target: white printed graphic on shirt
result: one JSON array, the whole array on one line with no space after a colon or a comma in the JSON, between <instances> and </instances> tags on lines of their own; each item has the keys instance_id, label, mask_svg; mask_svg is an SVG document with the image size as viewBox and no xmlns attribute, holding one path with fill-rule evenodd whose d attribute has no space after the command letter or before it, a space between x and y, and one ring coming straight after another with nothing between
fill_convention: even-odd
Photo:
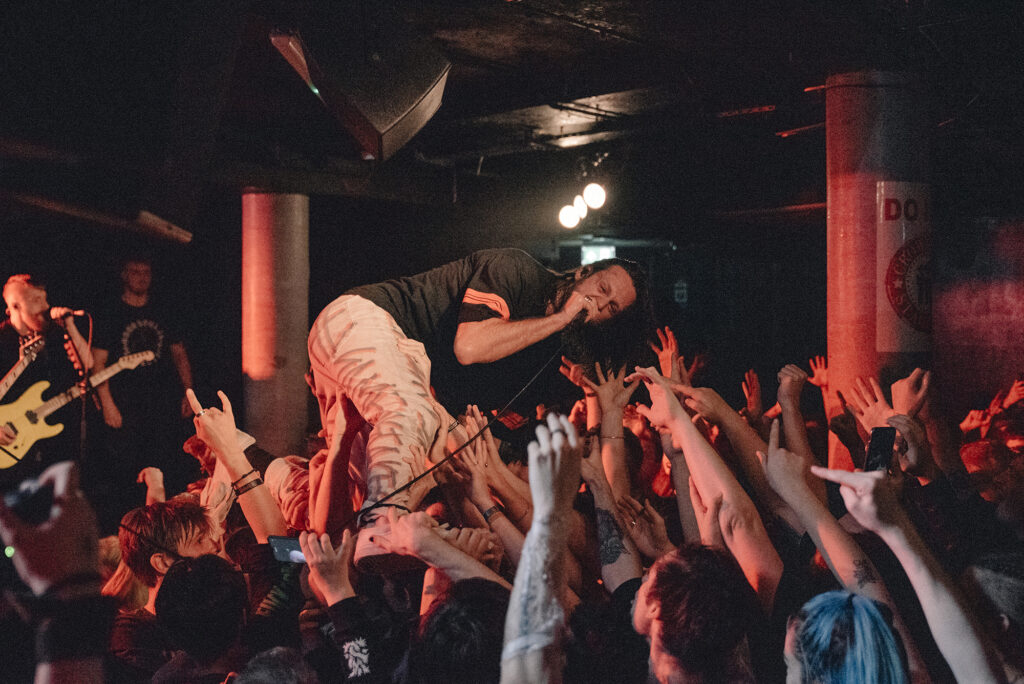
<instances>
[{"instance_id":1,"label":"white printed graphic on shirt","mask_svg":"<svg viewBox=\"0 0 1024 684\"><path fill-rule=\"evenodd\" d=\"M342 650L343 654L346 659L349 670L349 678L353 678L370 674L370 669L368 663L369 654L365 639L360 638L346 642L343 646Z\"/></svg>"}]
</instances>

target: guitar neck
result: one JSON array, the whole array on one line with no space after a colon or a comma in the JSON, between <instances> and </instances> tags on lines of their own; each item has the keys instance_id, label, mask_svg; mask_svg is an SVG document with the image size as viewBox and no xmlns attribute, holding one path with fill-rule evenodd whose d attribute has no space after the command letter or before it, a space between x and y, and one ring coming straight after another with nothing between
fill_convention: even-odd
<instances>
[{"instance_id":1,"label":"guitar neck","mask_svg":"<svg viewBox=\"0 0 1024 684\"><path fill-rule=\"evenodd\" d=\"M51 398L42 404L36 412L41 419L46 417L83 394L82 384L76 384L67 390ZM88 382L91 388L95 388L124 369L122 365L113 365L89 377Z\"/></svg>"},{"instance_id":2,"label":"guitar neck","mask_svg":"<svg viewBox=\"0 0 1024 684\"><path fill-rule=\"evenodd\" d=\"M20 377L29 364L33 362L44 344L43 340L37 337L34 341L23 348L23 354L19 360L0 381L0 398L1 400Z\"/></svg>"},{"instance_id":3,"label":"guitar neck","mask_svg":"<svg viewBox=\"0 0 1024 684\"><path fill-rule=\"evenodd\" d=\"M33 359L28 357L24 357L17 362L4 377L0 383L0 399L4 396L18 379Z\"/></svg>"}]
</instances>

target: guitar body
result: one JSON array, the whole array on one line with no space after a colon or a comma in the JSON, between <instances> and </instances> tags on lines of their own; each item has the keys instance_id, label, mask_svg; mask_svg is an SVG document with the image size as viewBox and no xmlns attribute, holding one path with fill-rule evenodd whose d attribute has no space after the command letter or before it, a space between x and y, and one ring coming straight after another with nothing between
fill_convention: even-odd
<instances>
[{"instance_id":1,"label":"guitar body","mask_svg":"<svg viewBox=\"0 0 1024 684\"><path fill-rule=\"evenodd\" d=\"M0 446L0 469L10 468L20 462L37 441L55 436L65 429L63 424L49 425L44 419L36 417L34 412L43 404L42 394L51 386L49 382L41 381L34 384L20 396L18 400L10 404L0 406L0 425L7 426L17 433L15 440L11 445Z\"/></svg>"}]
</instances>

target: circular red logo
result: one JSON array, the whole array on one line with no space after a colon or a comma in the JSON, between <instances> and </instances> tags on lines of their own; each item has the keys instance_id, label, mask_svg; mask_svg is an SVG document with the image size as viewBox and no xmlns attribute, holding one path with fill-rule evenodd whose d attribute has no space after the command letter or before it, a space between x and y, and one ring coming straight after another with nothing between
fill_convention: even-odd
<instances>
[{"instance_id":1,"label":"circular red logo","mask_svg":"<svg viewBox=\"0 0 1024 684\"><path fill-rule=\"evenodd\" d=\"M921 235L907 241L894 255L887 269L885 279L885 287L888 299L897 315L918 331L929 333L931 329L931 276L930 241L927 236Z\"/></svg>"}]
</instances>

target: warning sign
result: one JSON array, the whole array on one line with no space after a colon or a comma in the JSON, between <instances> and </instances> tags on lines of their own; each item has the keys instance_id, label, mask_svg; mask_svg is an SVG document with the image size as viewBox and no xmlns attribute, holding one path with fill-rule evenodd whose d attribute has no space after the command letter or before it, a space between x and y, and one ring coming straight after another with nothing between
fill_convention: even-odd
<instances>
[{"instance_id":1,"label":"warning sign","mask_svg":"<svg viewBox=\"0 0 1024 684\"><path fill-rule=\"evenodd\" d=\"M876 272L876 350L880 352L930 351L931 313L931 226L929 186L924 183L877 182L876 199L877 211Z\"/></svg>"}]
</instances>

